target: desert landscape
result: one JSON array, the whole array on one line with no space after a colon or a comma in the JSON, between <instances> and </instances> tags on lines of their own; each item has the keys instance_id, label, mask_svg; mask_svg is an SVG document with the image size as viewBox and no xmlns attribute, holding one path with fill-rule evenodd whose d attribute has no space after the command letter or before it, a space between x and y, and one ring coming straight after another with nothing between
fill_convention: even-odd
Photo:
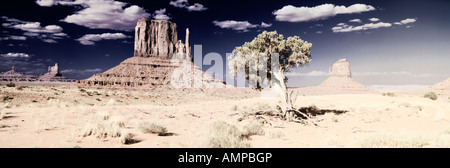
<instances>
[{"instance_id":1,"label":"desert landscape","mask_svg":"<svg viewBox=\"0 0 450 168\"><path fill-rule=\"evenodd\" d=\"M193 41L198 42L206 39L202 33L209 33L209 29L200 30L198 25L192 24L197 30L169 21L173 15L166 14L166 8L150 13L137 5L113 0L81 1L38 0L33 3L34 7L77 6L75 13L60 21L84 27L88 30L107 29L117 33L87 34L65 34L61 26L55 25L41 26L41 22L29 22L5 16L1 17L4 35L15 31L23 33L24 37L14 35L0 38L1 42L14 40L25 41L30 39L55 45L66 38L79 37L67 45L61 58L57 57L34 59L34 54L14 53L0 54L0 63L6 71L0 72L0 148L450 148L450 78L431 85L426 79L441 79L447 72L437 67L442 64L439 60L426 60L429 66L417 67L415 63L422 65L422 55L415 61L405 62L400 60L378 63L379 52L361 52L365 49L370 50L372 38L358 47L346 47L345 51L319 46L331 40L316 39L324 31L316 31L325 24L314 24L306 28L315 30L314 36L307 36L305 32L288 32L282 27L272 28L272 23L251 24L247 21L213 20L207 22L221 29L230 29L240 36L251 31L245 40L226 41L235 47L230 56L224 57L214 52L202 54L202 44L192 47ZM287 5L280 9L272 12L277 22L295 22L324 21L337 15L368 12L379 10L371 5L357 4L338 6L331 4L324 4L309 8ZM419 19L411 18L386 23L372 17L364 20L345 18L333 28L329 28L331 36L341 33L357 32L352 40L356 41L380 32L374 29L389 28L393 31L411 30ZM189 4L188 0L176 0L169 3L173 8L190 12L202 12L210 9L198 3ZM327 77L320 84L298 87L288 86L300 80L284 76L288 71L304 80L308 77ZM393 88L385 87L375 88L364 85L354 77L367 76L382 82L402 83ZM125 53L134 52L125 58L111 56L131 45L135 48ZM400 88L413 83L427 83L426 87L413 89ZM125 40L107 47L103 46L102 40ZM316 48L298 34L313 38L320 48ZM303 73L298 70L310 65L319 70ZM372 62L380 72L367 72L361 73L361 69L370 70ZM322 11L316 16L304 15L323 10L331 10L326 16ZM69 69L65 67L88 67L94 65L94 69ZM414 73L403 71L397 72L398 67L416 71ZM381 75L392 75L395 80L389 81ZM352 65L357 65L359 73L352 73ZM396 79L399 75L407 76L408 81ZM418 73L424 69L431 69L429 74ZM390 53L401 49L387 47ZM49 53L59 47L48 47ZM224 32L213 31L215 37ZM100 58L97 53L109 52ZM364 60L370 57L377 57L371 61ZM316 52L320 57L314 62ZM11 43L8 47L19 46ZM184 42L178 35L183 35ZM84 77L71 78L78 75ZM225 43L214 41L221 45ZM351 24L365 24L357 26Z\"/></svg>"},{"instance_id":2,"label":"desert landscape","mask_svg":"<svg viewBox=\"0 0 450 168\"><path fill-rule=\"evenodd\" d=\"M50 147L67 148L80 147L84 148L111 147L117 148L166 147L207 147L212 135L210 131L212 123L223 121L243 132L256 123L256 134L242 141L252 147L270 148L275 147L287 148L298 147L440 147L449 147L450 139L449 117L450 102L449 95L440 95L436 101L422 96L428 91L418 91L412 94L398 92L383 96L383 93L364 94L300 95L294 105L299 108L314 106L320 109L328 109L345 111L341 113L326 112L312 118L318 125L287 122L275 116L251 114L259 111L275 110L276 98L261 98L260 93L249 89L231 89L196 91L184 90L160 91L156 90L147 92L98 89L84 89L73 86L43 86L9 87L3 85L0 92L2 99L0 141L0 147ZM123 124L117 131L121 134L131 133L133 144L121 144L121 136L113 137L86 136L86 130L101 124L109 125L113 123ZM167 135L144 133L139 125L146 122L158 125L167 129Z\"/></svg>"}]
</instances>

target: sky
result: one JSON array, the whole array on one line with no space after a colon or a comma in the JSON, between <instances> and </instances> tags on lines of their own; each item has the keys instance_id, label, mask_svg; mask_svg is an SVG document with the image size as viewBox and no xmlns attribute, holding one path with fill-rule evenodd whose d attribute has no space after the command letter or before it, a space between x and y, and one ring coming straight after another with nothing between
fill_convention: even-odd
<instances>
[{"instance_id":1,"label":"sky","mask_svg":"<svg viewBox=\"0 0 450 168\"><path fill-rule=\"evenodd\" d=\"M75 79L85 79L96 73L101 73L117 65L125 59L133 56L134 48L134 28L138 19L147 17L158 20L168 20L178 24L178 37L184 37L186 28L190 28L190 45L202 45L203 56L214 51L225 58L226 53L231 53L234 48L250 41L263 31L275 31L286 36L298 36L314 45L311 49L312 61L306 66L295 69L286 74L289 78L288 86L293 87L318 85L327 78L329 67L340 58L347 58L351 65L352 75L354 79L365 85L431 85L444 80L450 76L450 0L364 0L360 1L350 0L321 1L317 0L275 0L267 1L247 0L243 1L229 0L161 0L155 1L139 0L21 0L3 2L0 6L0 72L8 71L14 64L19 72L35 75L43 74L47 71L47 67L59 63L60 72L67 77Z\"/></svg>"}]
</instances>

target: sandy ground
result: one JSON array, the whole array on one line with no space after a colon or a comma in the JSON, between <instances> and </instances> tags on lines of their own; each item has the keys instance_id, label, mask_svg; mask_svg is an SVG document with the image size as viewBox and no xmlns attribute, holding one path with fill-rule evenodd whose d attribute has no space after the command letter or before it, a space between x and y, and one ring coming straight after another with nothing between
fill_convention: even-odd
<instances>
[{"instance_id":1,"label":"sandy ground","mask_svg":"<svg viewBox=\"0 0 450 168\"><path fill-rule=\"evenodd\" d=\"M0 123L0 147L50 147L67 148L80 147L85 148L94 147L135 148L148 147L152 148L167 147L205 147L210 133L210 123L221 120L234 125L241 129L249 123L259 123L263 120L268 122L263 124L264 134L251 136L248 141L252 147L270 148L275 147L289 148L298 147L450 147L450 100L447 95L442 95L435 101L422 97L426 90L411 92L396 92L394 96L384 96L380 93L366 94L310 95L300 94L294 107L316 106L320 109L341 110L347 111L339 115L332 113L315 116L313 119L318 125L287 122L271 116L243 116L256 111L274 109L277 102L275 98L262 98L258 92L245 89L228 89L203 91L182 91L178 90L166 91L126 91L91 89L83 89L73 86L30 86L20 89L2 85L0 89L1 118ZM97 138L93 136L82 136L87 126L104 122L106 115L109 120L119 120L124 122L125 126L122 131L131 133L136 143L126 145L121 143L119 138ZM138 124L144 121L158 124L166 127L171 136L160 136L139 131Z\"/></svg>"}]
</instances>

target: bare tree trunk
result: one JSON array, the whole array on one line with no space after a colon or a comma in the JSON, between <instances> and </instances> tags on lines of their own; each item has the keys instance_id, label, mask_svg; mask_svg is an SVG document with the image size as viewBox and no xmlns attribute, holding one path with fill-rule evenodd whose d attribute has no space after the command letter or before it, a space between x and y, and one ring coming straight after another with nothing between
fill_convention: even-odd
<instances>
[{"instance_id":1,"label":"bare tree trunk","mask_svg":"<svg viewBox=\"0 0 450 168\"><path fill-rule=\"evenodd\" d=\"M280 82L275 83L275 85L279 85L280 89L279 95L280 99L279 107L281 108L282 114L288 121L291 121L293 118L293 111L295 110L293 106L293 103L296 101L291 98L293 97L290 97L294 95L288 93L287 87L285 81L285 77L283 72L281 68L280 67L276 73L274 73L275 78ZM294 98L295 100L297 96L297 93Z\"/></svg>"}]
</instances>

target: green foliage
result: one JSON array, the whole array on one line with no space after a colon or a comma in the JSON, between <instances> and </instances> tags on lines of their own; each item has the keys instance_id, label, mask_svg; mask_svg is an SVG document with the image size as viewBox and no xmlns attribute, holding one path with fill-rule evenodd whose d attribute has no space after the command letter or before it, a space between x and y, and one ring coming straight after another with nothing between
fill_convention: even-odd
<instances>
[{"instance_id":1,"label":"green foliage","mask_svg":"<svg viewBox=\"0 0 450 168\"><path fill-rule=\"evenodd\" d=\"M437 100L438 97L437 97L436 93L432 92L429 92L425 94L424 97L424 98L428 98L432 100Z\"/></svg>"},{"instance_id":2,"label":"green foliage","mask_svg":"<svg viewBox=\"0 0 450 168\"><path fill-rule=\"evenodd\" d=\"M264 82L263 79L266 78L268 83L272 80L270 74L280 71L285 72L289 70L293 66L301 66L311 62L311 50L312 44L302 40L299 36L288 37L286 40L283 35L279 34L275 31L270 32L264 31L250 42L246 42L244 45L237 47L233 50L232 55L228 58L229 62L229 69L231 74L238 77L238 73L245 73L247 81L255 86L258 90ZM273 71L271 65L275 63L271 58L278 52L278 57L279 69ZM248 72L256 72L256 74L251 74ZM262 75L267 73L267 77ZM262 71L264 74L258 74Z\"/></svg>"}]
</instances>

